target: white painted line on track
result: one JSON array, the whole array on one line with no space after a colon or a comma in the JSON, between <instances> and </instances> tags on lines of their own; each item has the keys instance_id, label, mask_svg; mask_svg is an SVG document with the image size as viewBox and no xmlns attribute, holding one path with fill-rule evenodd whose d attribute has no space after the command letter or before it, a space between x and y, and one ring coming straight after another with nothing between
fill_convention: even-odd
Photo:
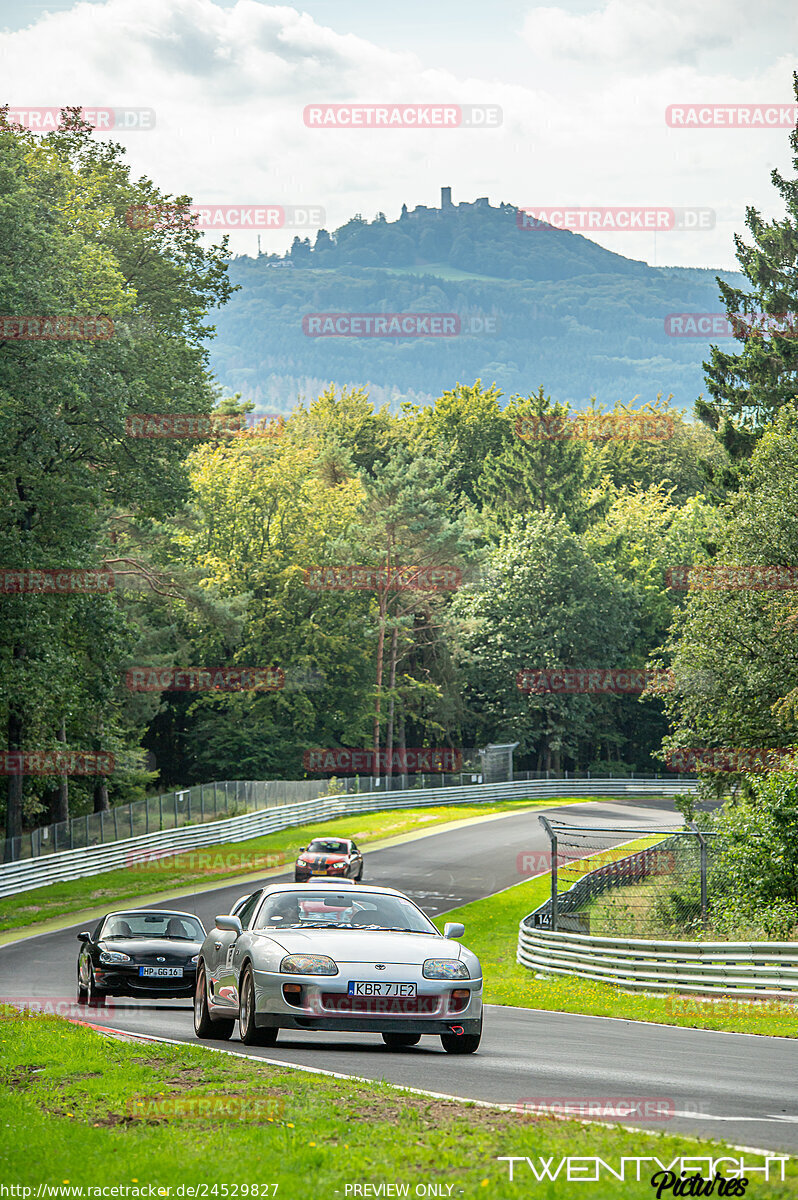
<instances>
[{"instance_id":1,"label":"white painted line on track","mask_svg":"<svg viewBox=\"0 0 798 1200\"><path fill-rule=\"evenodd\" d=\"M316 1074L345 1081L361 1082L370 1085L377 1084L415 1095L500 1111L518 1113L518 1106L467 1098L428 1090L382 1080L269 1058L244 1051L231 1050L199 1043L198 1048L233 1057L240 1057L256 1062L311 1074ZM162 1043L178 1046L196 1045L196 1043L154 1035L145 1035L63 1018L106 1035L122 1040ZM642 1126L630 1126L619 1123L578 1118L550 1112L551 1119L574 1122L586 1126L611 1127L638 1134L642 1132L657 1137L668 1136L664 1130L652 1130ZM756 1147L726 1143L730 1148L740 1151L759 1154L766 1158L782 1158L791 1156ZM697 1135L673 1132L672 1136L684 1137ZM733 1120L738 1118L708 1118L708 1119ZM683 1114L696 1120L696 1114Z\"/></svg>"}]
</instances>

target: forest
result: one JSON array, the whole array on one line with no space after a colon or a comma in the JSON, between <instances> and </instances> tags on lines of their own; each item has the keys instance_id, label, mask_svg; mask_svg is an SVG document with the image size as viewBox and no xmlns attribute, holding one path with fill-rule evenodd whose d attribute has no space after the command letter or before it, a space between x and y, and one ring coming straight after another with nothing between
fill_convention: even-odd
<instances>
[{"instance_id":1,"label":"forest","mask_svg":"<svg viewBox=\"0 0 798 1200\"><path fill-rule=\"evenodd\" d=\"M150 180L132 178L120 146L94 140L75 111L66 110L60 131L40 137L0 122L0 286L6 315L75 318L48 336L8 324L0 358L0 567L0 670L7 837L38 824L141 798L152 791L214 779L303 778L318 748L408 755L426 747L467 760L486 742L517 742L516 768L543 771L662 772L670 753L691 748L790 748L795 742L798 701L795 588L772 584L793 576L758 572L756 586L730 586L736 568L798 565L798 434L794 395L796 343L780 326L740 325L736 343L712 347L704 367L706 395L688 412L667 388L644 403L587 401L580 416L541 373L509 393L492 377L466 376L454 357L449 381L428 404L377 405L364 388L328 385L260 425L251 394L225 390L210 368L213 323L233 295L234 260L185 221L162 228L131 228L124 216L132 205L190 204L190 197L164 197ZM783 313L795 307L796 183L777 179L788 218L771 224L749 209L748 238L737 245L745 287L719 280L718 311ZM84 774L44 774L45 755L84 756ZM65 589L29 584L49 571L96 582ZM13 772L8 755L39 756L39 772ZM591 677L602 687L541 684L541 679ZM724 586L707 586L709 567L727 568ZM175 417L170 427L138 421L146 413ZM100 754L115 765L107 773L88 773ZM418 365L421 345L395 345ZM606 672L619 672L628 683L608 688Z\"/></svg>"}]
</instances>

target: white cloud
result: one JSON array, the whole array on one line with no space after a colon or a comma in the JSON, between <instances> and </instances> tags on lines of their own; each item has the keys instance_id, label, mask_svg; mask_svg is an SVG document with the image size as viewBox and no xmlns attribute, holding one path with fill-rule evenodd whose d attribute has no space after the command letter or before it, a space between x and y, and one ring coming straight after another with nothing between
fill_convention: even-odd
<instances>
[{"instance_id":1,"label":"white cloud","mask_svg":"<svg viewBox=\"0 0 798 1200\"><path fill-rule=\"evenodd\" d=\"M790 100L790 61L769 52L762 69L708 68L697 61L710 44L737 38L729 53L743 48L749 32L737 22L743 0L644 0L611 0L600 12L577 16L563 9L534 9L524 29L538 63L525 83L502 82L501 63L488 59L485 78L466 77L356 36L340 34L291 7L241 0L225 9L209 0L109 0L43 16L27 29L0 35L0 52L6 64L4 98L15 105L142 105L156 109L156 129L123 138L134 172L147 175L166 191L191 194L198 202L321 204L332 229L355 213L397 215L401 202L437 204L440 185L452 185L456 201L484 195L522 205L595 204L704 205L723 211L715 232L658 238L657 261L690 265L733 266L732 233L741 226L745 201L773 205L768 173L772 163L790 171L786 132L682 132L665 127L665 106L688 99ZM315 130L302 123L306 103L345 101L496 103L504 110L504 123L495 131ZM618 235L597 239L628 257L652 259L653 241L648 234ZM282 250L294 235L268 234L263 249ZM254 252L255 235L233 235L233 249ZM785 45L786 17L768 36ZM641 76L640 63L647 57L651 68ZM780 0L761 0L761 12ZM614 66L595 67L601 56ZM508 28L508 46L518 33Z\"/></svg>"}]
</instances>

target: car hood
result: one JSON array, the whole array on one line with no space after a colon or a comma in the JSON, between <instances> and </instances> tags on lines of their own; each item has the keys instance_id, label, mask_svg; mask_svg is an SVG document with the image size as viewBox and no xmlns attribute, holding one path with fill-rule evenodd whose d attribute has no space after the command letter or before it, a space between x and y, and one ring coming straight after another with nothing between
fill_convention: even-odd
<instances>
[{"instance_id":1,"label":"car hood","mask_svg":"<svg viewBox=\"0 0 798 1200\"><path fill-rule=\"evenodd\" d=\"M112 938L100 940L100 946L110 951L120 951L133 957L158 955L170 959L182 960L187 957L194 957L199 951L203 942L197 941L178 940L165 939Z\"/></svg>"},{"instance_id":2,"label":"car hood","mask_svg":"<svg viewBox=\"0 0 798 1200\"><path fill-rule=\"evenodd\" d=\"M388 932L369 930L330 930L261 931L256 936L269 938L288 953L303 953L326 954L339 963L369 961L420 966L427 958L445 958L456 959L460 957L460 946L451 939L423 934Z\"/></svg>"}]
</instances>

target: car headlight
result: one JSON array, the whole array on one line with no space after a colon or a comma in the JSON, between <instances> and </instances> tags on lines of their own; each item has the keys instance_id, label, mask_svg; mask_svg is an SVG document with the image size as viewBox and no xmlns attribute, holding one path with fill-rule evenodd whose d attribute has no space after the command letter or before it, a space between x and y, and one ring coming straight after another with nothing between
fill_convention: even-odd
<instances>
[{"instance_id":1,"label":"car headlight","mask_svg":"<svg viewBox=\"0 0 798 1200\"><path fill-rule=\"evenodd\" d=\"M321 975L328 976L338 974L338 969L334 961L329 957L324 955L304 954L293 954L284 958L280 965L280 972L307 975Z\"/></svg>"},{"instance_id":2,"label":"car headlight","mask_svg":"<svg viewBox=\"0 0 798 1200\"><path fill-rule=\"evenodd\" d=\"M465 964L458 959L429 959L424 962L422 972L423 976L428 979L445 980L470 979L469 973Z\"/></svg>"},{"instance_id":3,"label":"car headlight","mask_svg":"<svg viewBox=\"0 0 798 1200\"><path fill-rule=\"evenodd\" d=\"M104 949L100 951L99 958L100 962L106 965L125 963L131 961L131 957L126 953L119 951L112 951Z\"/></svg>"}]
</instances>

